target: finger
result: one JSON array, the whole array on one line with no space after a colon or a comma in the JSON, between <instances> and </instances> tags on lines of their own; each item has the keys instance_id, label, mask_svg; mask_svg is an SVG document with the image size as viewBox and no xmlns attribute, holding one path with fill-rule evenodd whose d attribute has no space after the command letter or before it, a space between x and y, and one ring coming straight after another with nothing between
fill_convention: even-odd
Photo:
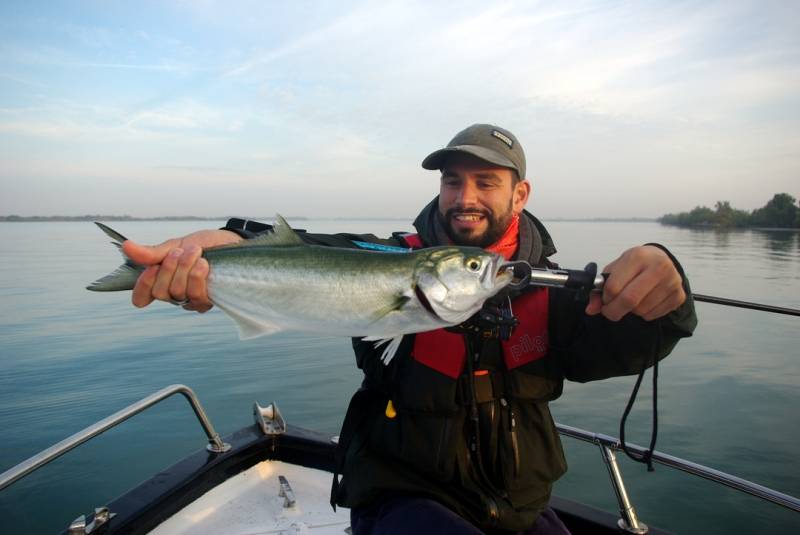
<instances>
[{"instance_id":1,"label":"finger","mask_svg":"<svg viewBox=\"0 0 800 535\"><path fill-rule=\"evenodd\" d=\"M645 321L653 321L672 312L676 307L674 307L671 300L666 300L661 304L659 305L649 313L642 316Z\"/></svg>"},{"instance_id":2,"label":"finger","mask_svg":"<svg viewBox=\"0 0 800 535\"><path fill-rule=\"evenodd\" d=\"M618 321L627 314L635 310L659 283L660 279L652 270L646 270L639 273L633 278L608 302L603 306L602 313L605 317L612 321ZM617 272L608 280L612 280L617 276Z\"/></svg>"},{"instance_id":3,"label":"finger","mask_svg":"<svg viewBox=\"0 0 800 535\"><path fill-rule=\"evenodd\" d=\"M130 240L123 241L122 248L124 254L134 262L141 265L151 265L161 263L169 252L180 245L180 239L170 239L161 244L154 246L140 244Z\"/></svg>"},{"instance_id":4,"label":"finger","mask_svg":"<svg viewBox=\"0 0 800 535\"><path fill-rule=\"evenodd\" d=\"M169 293L172 299L179 301L183 301L187 295L187 282L189 273L202 253L202 249L199 246L193 245L186 248L178 260L177 267L169 287Z\"/></svg>"},{"instance_id":5,"label":"finger","mask_svg":"<svg viewBox=\"0 0 800 535\"><path fill-rule=\"evenodd\" d=\"M585 312L588 315L597 315L601 311L603 306L601 294L598 292L592 292L589 298L589 302L586 307Z\"/></svg>"},{"instance_id":6,"label":"finger","mask_svg":"<svg viewBox=\"0 0 800 535\"><path fill-rule=\"evenodd\" d=\"M643 267L639 264L628 262L622 262L618 259L604 268L603 273L608 273L609 275L606 279L603 286L602 299L604 304L612 303L625 289L632 280L641 273Z\"/></svg>"},{"instance_id":7,"label":"finger","mask_svg":"<svg viewBox=\"0 0 800 535\"><path fill-rule=\"evenodd\" d=\"M183 306L184 309L188 311L195 311L199 313L205 313L209 311L214 305L199 305L195 306L191 304L188 304Z\"/></svg>"},{"instance_id":8,"label":"finger","mask_svg":"<svg viewBox=\"0 0 800 535\"><path fill-rule=\"evenodd\" d=\"M679 282L675 281L666 281L653 288L649 294L641 301L633 311L638 316L645 317L657 307L666 301L673 302L677 302L680 293L682 293L682 288Z\"/></svg>"},{"instance_id":9,"label":"finger","mask_svg":"<svg viewBox=\"0 0 800 535\"><path fill-rule=\"evenodd\" d=\"M169 252L160 264L160 268L151 292L154 298L164 301L168 301L172 300L169 290L172 280L177 269L178 262L184 251L179 248L175 248Z\"/></svg>"},{"instance_id":10,"label":"finger","mask_svg":"<svg viewBox=\"0 0 800 535\"><path fill-rule=\"evenodd\" d=\"M155 281L159 268L158 264L145 269L138 279L132 294L132 302L135 306L140 308L149 305L154 299L152 296L152 287Z\"/></svg>"},{"instance_id":11,"label":"finger","mask_svg":"<svg viewBox=\"0 0 800 535\"><path fill-rule=\"evenodd\" d=\"M207 291L207 281L210 270L209 265L206 259L201 257L195 263L188 276L188 281L186 291L186 296L194 306L211 308L212 304L209 299Z\"/></svg>"},{"instance_id":12,"label":"finger","mask_svg":"<svg viewBox=\"0 0 800 535\"><path fill-rule=\"evenodd\" d=\"M671 293L660 303L645 313L640 316L647 321L652 321L660 318L670 313L678 308L685 300L685 293L681 287L678 292Z\"/></svg>"}]
</instances>

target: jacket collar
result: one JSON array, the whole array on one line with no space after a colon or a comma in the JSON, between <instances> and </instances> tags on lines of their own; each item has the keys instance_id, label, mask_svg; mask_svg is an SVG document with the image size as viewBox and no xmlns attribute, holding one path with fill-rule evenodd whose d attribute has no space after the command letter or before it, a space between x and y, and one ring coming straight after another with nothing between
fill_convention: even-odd
<instances>
[{"instance_id":1,"label":"jacket collar","mask_svg":"<svg viewBox=\"0 0 800 535\"><path fill-rule=\"evenodd\" d=\"M534 265L542 264L546 258L554 254L556 250L552 239L542 223L535 217L524 209L520 216L519 235L519 249L514 259L523 259ZM425 206L415 220L414 225L423 243L430 246L439 245L447 245L449 241L441 225L437 216L439 196L437 196Z\"/></svg>"}]
</instances>

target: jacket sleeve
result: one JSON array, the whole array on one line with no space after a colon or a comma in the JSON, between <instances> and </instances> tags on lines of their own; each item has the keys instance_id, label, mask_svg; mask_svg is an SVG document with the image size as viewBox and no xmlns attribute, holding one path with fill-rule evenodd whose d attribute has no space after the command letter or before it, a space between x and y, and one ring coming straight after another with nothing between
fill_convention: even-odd
<instances>
[{"instance_id":1,"label":"jacket sleeve","mask_svg":"<svg viewBox=\"0 0 800 535\"><path fill-rule=\"evenodd\" d=\"M668 254L682 277L686 300L679 308L664 317L649 322L631 313L617 322L612 322L601 315L587 316L584 311L586 300L577 301L573 292L563 290L551 292L550 337L551 350L560 362L565 378L573 381L584 382L617 376L637 374L669 354L680 339L691 336L697 324L693 300L688 280L681 265L669 251L657 244L647 244L658 246Z\"/></svg>"},{"instance_id":2,"label":"jacket sleeve","mask_svg":"<svg viewBox=\"0 0 800 535\"><path fill-rule=\"evenodd\" d=\"M315 245L350 248L358 248L355 242L370 243L398 247L404 247L396 237L385 239L379 238L372 234L360 234L344 233L332 234L310 233L303 229L293 228L303 241L311 245ZM221 230L227 230L235 233L245 239L252 239L266 232L272 232L273 225L240 218L230 218Z\"/></svg>"}]
</instances>

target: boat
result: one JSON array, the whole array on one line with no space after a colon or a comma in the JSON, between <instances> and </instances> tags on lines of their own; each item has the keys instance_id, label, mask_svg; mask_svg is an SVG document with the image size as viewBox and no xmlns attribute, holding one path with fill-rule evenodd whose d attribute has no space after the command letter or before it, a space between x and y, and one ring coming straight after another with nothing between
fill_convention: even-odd
<instances>
[{"instance_id":1,"label":"boat","mask_svg":"<svg viewBox=\"0 0 800 535\"><path fill-rule=\"evenodd\" d=\"M275 401L265 407L254 402L252 424L224 437L218 434L193 390L181 383L166 387L118 411L0 474L0 498L4 489L71 450L168 398L180 394L186 399L208 438L207 445L106 504L99 504L93 512L76 512L78 517L61 531L67 535L151 533L157 535L200 534L333 534L350 533L349 509L331 507L329 498L338 437L287 424ZM649 525L637 515L632 498L627 491L616 455L621 450L640 458L648 456L654 463L686 472L800 513L800 499L730 474L664 453L622 441L618 438L557 423L556 427L562 436L590 443L598 448L609 476L609 490L616 498L619 510L616 514L554 495L549 503L573 534L602 534L607 533L660 534L669 532ZM590 287L596 284L595 271L589 265L585 271L554 270L528 271L521 275L524 280L538 278L536 284L565 286L573 282ZM800 317L800 310L727 299L694 293L693 298L698 301Z\"/></svg>"},{"instance_id":2,"label":"boat","mask_svg":"<svg viewBox=\"0 0 800 535\"><path fill-rule=\"evenodd\" d=\"M207 445L92 512L78 515L61 533L66 535L109 534L150 534L159 535L198 534L306 534L321 535L351 533L349 511L343 508L333 509L329 503L330 486L338 437L289 425L274 402L264 407L254 402L252 424L224 437L217 434L193 389L177 383L164 388L84 429L1 474L0 491L67 452L164 400L181 394L188 402L208 438ZM557 423L561 435L594 444L600 450L609 474L610 490L617 497L619 515L553 495L551 505L573 534L601 534L608 533L661 534L670 532L646 524L637 515L615 456L623 446L617 438ZM655 463L681 470L752 495L800 513L800 499L689 461L654 451L651 458ZM641 455L647 450L634 444L625 444L628 450Z\"/></svg>"}]
</instances>

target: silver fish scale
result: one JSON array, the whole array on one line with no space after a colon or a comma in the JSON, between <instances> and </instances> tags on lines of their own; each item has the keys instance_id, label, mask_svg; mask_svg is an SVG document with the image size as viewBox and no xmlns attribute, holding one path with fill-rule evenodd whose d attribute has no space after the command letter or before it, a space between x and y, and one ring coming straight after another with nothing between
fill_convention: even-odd
<instances>
[{"instance_id":1,"label":"silver fish scale","mask_svg":"<svg viewBox=\"0 0 800 535\"><path fill-rule=\"evenodd\" d=\"M211 267L208 283L209 298L235 322L243 339L265 335L286 329L299 330L338 335L362 336L379 344L391 340L385 347L382 356L385 363L390 361L405 334L427 331L461 322L479 310L485 299L493 295L512 280L509 270L500 271L501 256L474 248L438 247L400 254L307 245L279 215L272 232L242 243L205 250L203 254ZM117 291L133 289L144 267L136 264L126 257L124 265L86 287L94 291ZM126 238L106 225L96 223L120 249Z\"/></svg>"},{"instance_id":2,"label":"silver fish scale","mask_svg":"<svg viewBox=\"0 0 800 535\"><path fill-rule=\"evenodd\" d=\"M256 330L259 324L264 334L281 329L301 330L353 336L393 336L404 332L432 330L444 324L425 310L413 293L414 277L417 261L413 254L372 253L339 249L304 246L300 247L255 247L248 249L208 251L207 256L211 269L209 280L209 295L213 302L233 316L237 314L251 319ZM403 295L408 297L401 310L397 310Z\"/></svg>"}]
</instances>

